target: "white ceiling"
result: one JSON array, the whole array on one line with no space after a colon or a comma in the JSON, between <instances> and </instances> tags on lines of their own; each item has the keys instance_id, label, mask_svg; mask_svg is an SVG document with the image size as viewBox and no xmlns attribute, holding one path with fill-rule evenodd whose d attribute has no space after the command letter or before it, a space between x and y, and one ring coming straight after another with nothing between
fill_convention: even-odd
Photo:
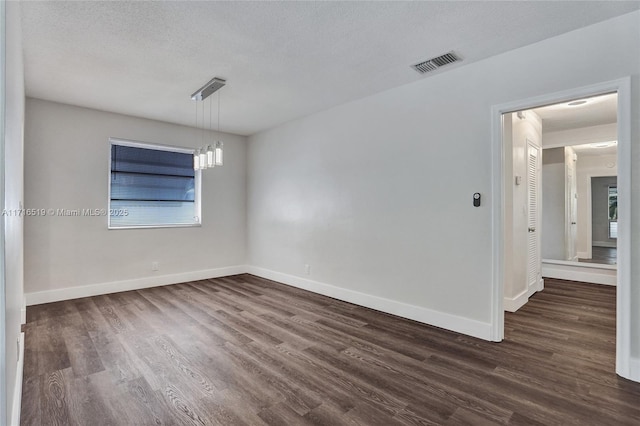
<instances>
[{"instance_id":1,"label":"white ceiling","mask_svg":"<svg viewBox=\"0 0 640 426\"><path fill-rule=\"evenodd\" d=\"M617 122L617 105L618 97L617 93L613 93L560 103L532 109L542 119L543 139L545 133L575 129L615 123ZM617 155L617 144L605 147L598 147L596 142L587 144L575 145L569 144L579 156ZM575 101L587 101L579 105L568 105Z\"/></svg>"},{"instance_id":2,"label":"white ceiling","mask_svg":"<svg viewBox=\"0 0 640 426\"><path fill-rule=\"evenodd\" d=\"M575 145L571 146L579 156L587 156L610 155L617 155L617 144L611 146L605 147L597 147L592 144L584 144L582 145Z\"/></svg>"},{"instance_id":3,"label":"white ceiling","mask_svg":"<svg viewBox=\"0 0 640 426\"><path fill-rule=\"evenodd\" d=\"M588 102L575 106L568 105L568 102L533 109L542 119L544 133L592 126L615 123L617 120L617 93L582 99Z\"/></svg>"},{"instance_id":4,"label":"white ceiling","mask_svg":"<svg viewBox=\"0 0 640 426\"><path fill-rule=\"evenodd\" d=\"M195 119L195 106L188 96L214 76L226 78L229 84L221 90L221 130L246 135L343 103L424 78L409 67L413 63L454 50L466 60L459 66L638 9L640 2L582 1L553 2L170 2L22 2L26 89L28 96L193 126Z\"/></svg>"}]
</instances>

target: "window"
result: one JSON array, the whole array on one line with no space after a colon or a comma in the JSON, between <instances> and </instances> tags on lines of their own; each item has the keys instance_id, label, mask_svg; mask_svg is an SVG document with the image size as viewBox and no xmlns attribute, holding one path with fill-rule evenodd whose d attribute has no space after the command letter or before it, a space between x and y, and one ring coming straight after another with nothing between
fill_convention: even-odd
<instances>
[{"instance_id":1,"label":"window","mask_svg":"<svg viewBox=\"0 0 640 426\"><path fill-rule=\"evenodd\" d=\"M617 239L617 216L618 212L617 205L617 185L608 185L608 204L609 234L609 238L613 239Z\"/></svg>"},{"instance_id":2,"label":"window","mask_svg":"<svg viewBox=\"0 0 640 426\"><path fill-rule=\"evenodd\" d=\"M200 224L200 196L199 173L194 172L193 163L193 150L181 148L155 145L111 138L111 150L109 196L109 229L126 228L194 226Z\"/></svg>"}]
</instances>

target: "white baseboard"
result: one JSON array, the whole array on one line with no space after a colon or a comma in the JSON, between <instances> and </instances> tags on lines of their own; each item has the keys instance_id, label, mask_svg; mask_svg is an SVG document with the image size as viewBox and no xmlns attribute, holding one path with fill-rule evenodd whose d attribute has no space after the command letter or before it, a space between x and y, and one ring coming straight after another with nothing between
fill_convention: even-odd
<instances>
[{"instance_id":1,"label":"white baseboard","mask_svg":"<svg viewBox=\"0 0 640 426\"><path fill-rule=\"evenodd\" d=\"M25 294L26 302L28 306L99 295L166 285L206 279L233 275L245 273L248 268L244 265L233 266L167 275L153 276L135 279L64 288L52 290L28 293Z\"/></svg>"},{"instance_id":2,"label":"white baseboard","mask_svg":"<svg viewBox=\"0 0 640 426\"><path fill-rule=\"evenodd\" d=\"M26 296L23 296L23 301L21 309L21 323L22 325L26 324Z\"/></svg>"},{"instance_id":3,"label":"white baseboard","mask_svg":"<svg viewBox=\"0 0 640 426\"><path fill-rule=\"evenodd\" d=\"M247 266L247 272L254 275L313 292L351 303L424 323L486 340L491 340L491 324L426 308L363 293L324 283L253 266Z\"/></svg>"},{"instance_id":4,"label":"white baseboard","mask_svg":"<svg viewBox=\"0 0 640 426\"><path fill-rule=\"evenodd\" d=\"M615 248L617 247L617 243L616 242L600 241L593 241L592 244L592 246L601 247L611 248Z\"/></svg>"},{"instance_id":5,"label":"white baseboard","mask_svg":"<svg viewBox=\"0 0 640 426\"><path fill-rule=\"evenodd\" d=\"M591 257L588 252L577 252L577 257L580 259L586 259Z\"/></svg>"},{"instance_id":6,"label":"white baseboard","mask_svg":"<svg viewBox=\"0 0 640 426\"><path fill-rule=\"evenodd\" d=\"M542 260L542 277L586 282L598 284L611 285L613 286L617 285L617 270L616 265L607 265L588 263L581 263L565 261Z\"/></svg>"},{"instance_id":7,"label":"white baseboard","mask_svg":"<svg viewBox=\"0 0 640 426\"><path fill-rule=\"evenodd\" d=\"M503 302L503 310L510 312L515 312L519 309L525 304L526 304L529 298L528 292L526 290L513 298L504 297Z\"/></svg>"},{"instance_id":8,"label":"white baseboard","mask_svg":"<svg viewBox=\"0 0 640 426\"><path fill-rule=\"evenodd\" d=\"M25 334L20 332L18 360L15 383L13 395L13 402L11 412L11 426L19 426L20 424L21 401L23 376L24 356L24 342Z\"/></svg>"},{"instance_id":9,"label":"white baseboard","mask_svg":"<svg viewBox=\"0 0 640 426\"><path fill-rule=\"evenodd\" d=\"M352 303L457 332L487 340L491 340L491 328L490 324L467 318L359 292L299 277L261 268L244 265L238 265L229 267L150 277L51 290L38 292L26 293L25 298L27 306L106 294L185 282L247 273Z\"/></svg>"}]
</instances>

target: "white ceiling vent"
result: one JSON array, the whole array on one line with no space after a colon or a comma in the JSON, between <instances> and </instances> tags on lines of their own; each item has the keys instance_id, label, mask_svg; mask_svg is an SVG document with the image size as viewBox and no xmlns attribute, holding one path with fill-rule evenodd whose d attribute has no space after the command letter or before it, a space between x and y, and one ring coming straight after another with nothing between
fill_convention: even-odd
<instances>
[{"instance_id":1,"label":"white ceiling vent","mask_svg":"<svg viewBox=\"0 0 640 426\"><path fill-rule=\"evenodd\" d=\"M427 60L411 66L418 72L424 74L435 70L443 66L456 62L463 60L453 52L449 52L445 54L434 58L432 58Z\"/></svg>"}]
</instances>

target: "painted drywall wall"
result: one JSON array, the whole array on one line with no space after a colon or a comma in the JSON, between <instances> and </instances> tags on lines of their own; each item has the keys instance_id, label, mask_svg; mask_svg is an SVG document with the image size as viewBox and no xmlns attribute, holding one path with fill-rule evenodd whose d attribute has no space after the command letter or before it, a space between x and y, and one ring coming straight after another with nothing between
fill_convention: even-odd
<instances>
[{"instance_id":1,"label":"painted drywall wall","mask_svg":"<svg viewBox=\"0 0 640 426\"><path fill-rule=\"evenodd\" d=\"M609 176L607 177L592 177L591 182L592 234L592 246L616 247L616 239L609 238L609 219L608 196L608 190L610 185L617 186L617 176Z\"/></svg>"},{"instance_id":2,"label":"painted drywall wall","mask_svg":"<svg viewBox=\"0 0 640 426\"><path fill-rule=\"evenodd\" d=\"M107 217L69 217L43 216L27 217L25 221L25 292L30 293L149 278L148 282L168 282L162 277L245 264L246 182L246 138L222 133L225 152L225 166L202 172L202 227L107 230ZM27 208L62 209L106 209L108 196L109 137L114 137L177 146L192 147L201 146L199 132L192 128L28 98L26 112L25 157L25 184L26 204ZM151 262L159 262L159 271L153 272Z\"/></svg>"},{"instance_id":3,"label":"painted drywall wall","mask_svg":"<svg viewBox=\"0 0 640 426\"><path fill-rule=\"evenodd\" d=\"M547 148L586 144L617 140L617 123L583 127L551 132L545 132L543 127L543 148Z\"/></svg>"},{"instance_id":4,"label":"painted drywall wall","mask_svg":"<svg viewBox=\"0 0 640 426\"><path fill-rule=\"evenodd\" d=\"M599 176L613 176L617 175L617 159L616 155L582 155L578 154L577 167L578 214L578 225L577 248L578 254L580 258L589 258L590 248L589 242L592 241L591 214L591 205L590 201L591 193L591 178Z\"/></svg>"},{"instance_id":5,"label":"painted drywall wall","mask_svg":"<svg viewBox=\"0 0 640 426\"><path fill-rule=\"evenodd\" d=\"M633 13L433 76L418 78L416 82L294 121L250 137L248 156L248 231L249 263L259 268L305 278L344 289L425 308L457 318L490 323L492 266L490 193L491 183L491 106L545 94L633 75L633 163L640 167L637 76L640 72L640 13ZM640 254L640 228L633 229L633 253ZM478 208L472 206L472 193L481 192L484 204ZM640 312L640 293L634 289L633 306ZM634 286L640 281L640 266L634 266ZM633 187L640 191L640 175L635 175ZM640 213L640 203L634 200L633 210ZM310 275L305 275L305 265L310 265ZM457 328L452 320L448 328Z\"/></svg>"},{"instance_id":6,"label":"painted drywall wall","mask_svg":"<svg viewBox=\"0 0 640 426\"><path fill-rule=\"evenodd\" d=\"M542 164L542 203L543 207L542 212L542 259L548 259L565 260L565 158L564 147L559 148L551 148L543 150Z\"/></svg>"},{"instance_id":7,"label":"painted drywall wall","mask_svg":"<svg viewBox=\"0 0 640 426\"><path fill-rule=\"evenodd\" d=\"M595 173L602 173L606 176L617 173L616 161L615 156L596 156L583 154L579 156L580 161L577 167L577 189L578 197L577 238L576 249L579 258L591 258L589 246L591 231L591 217L587 200L590 195L586 174ZM543 148L561 147L587 144L617 140L617 123L584 127L552 132L545 132L543 127ZM551 259L563 259L567 256L563 253L562 257L543 257ZM546 244L543 240L543 249Z\"/></svg>"},{"instance_id":8,"label":"painted drywall wall","mask_svg":"<svg viewBox=\"0 0 640 426\"><path fill-rule=\"evenodd\" d=\"M6 2L6 13L5 122L4 197L4 208L8 211L18 211L23 206L23 148L25 100L20 18L20 2ZM6 323L4 324L6 336L6 365L5 378L7 399L6 424L12 424L17 418L19 407L13 402L19 402L20 377L18 353L15 346L20 345L22 316L21 312L24 304L23 288L23 229L24 217L10 214L3 217L5 237L5 283Z\"/></svg>"},{"instance_id":9,"label":"painted drywall wall","mask_svg":"<svg viewBox=\"0 0 640 426\"><path fill-rule=\"evenodd\" d=\"M514 178L507 184L513 186L513 225L510 237L513 241L512 250L507 261L511 263L513 274L509 277L505 276L504 296L505 300L505 310L514 311L527 301L528 291L528 246L529 228L528 221L529 217L528 202L528 144L534 144L541 152L542 122L539 116L532 111L527 111L520 115L511 113L512 123L512 165ZM542 232L540 222L535 232ZM515 181L520 177L520 185Z\"/></svg>"}]
</instances>

